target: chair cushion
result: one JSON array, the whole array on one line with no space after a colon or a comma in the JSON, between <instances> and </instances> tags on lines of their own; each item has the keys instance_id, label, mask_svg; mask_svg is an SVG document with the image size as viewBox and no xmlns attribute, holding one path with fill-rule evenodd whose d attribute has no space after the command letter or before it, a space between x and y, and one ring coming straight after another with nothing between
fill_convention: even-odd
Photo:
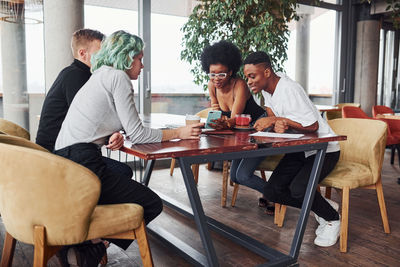
<instances>
[{"instance_id":1,"label":"chair cushion","mask_svg":"<svg viewBox=\"0 0 400 267\"><path fill-rule=\"evenodd\" d=\"M282 158L283 158L284 154L279 154L277 155L267 156L259 165L257 168L259 170L269 171L273 171L277 166Z\"/></svg>"},{"instance_id":2,"label":"chair cushion","mask_svg":"<svg viewBox=\"0 0 400 267\"><path fill-rule=\"evenodd\" d=\"M143 219L143 209L141 205L135 204L115 204L111 205L97 205L92 215L88 233L87 240L89 240L115 234L124 232L135 229L139 227Z\"/></svg>"},{"instance_id":3,"label":"chair cushion","mask_svg":"<svg viewBox=\"0 0 400 267\"><path fill-rule=\"evenodd\" d=\"M358 163L346 161L339 161L334 169L319 185L337 188L349 187L351 189L364 186L373 184L373 176L371 171L369 167L365 165Z\"/></svg>"}]
</instances>

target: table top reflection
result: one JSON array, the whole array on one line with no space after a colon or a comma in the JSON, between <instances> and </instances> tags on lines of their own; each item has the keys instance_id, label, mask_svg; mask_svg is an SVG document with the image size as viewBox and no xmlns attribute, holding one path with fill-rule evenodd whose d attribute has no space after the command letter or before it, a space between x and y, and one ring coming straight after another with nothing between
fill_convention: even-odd
<instances>
[{"instance_id":1,"label":"table top reflection","mask_svg":"<svg viewBox=\"0 0 400 267\"><path fill-rule=\"evenodd\" d=\"M181 157L199 155L214 154L239 151L244 150L254 150L260 147L277 147L292 146L327 142L345 140L344 136L316 134L318 133L307 134L299 138L253 137L248 135L256 131L233 131L229 130L226 135L219 131L219 134L213 134L210 132L201 135L199 140L175 140L158 143L132 145L128 143L120 150L147 160L176 157ZM149 116L143 116L143 122L146 126L154 128L166 128L165 126L172 123L184 123L185 116L157 113L153 113Z\"/></svg>"}]
</instances>

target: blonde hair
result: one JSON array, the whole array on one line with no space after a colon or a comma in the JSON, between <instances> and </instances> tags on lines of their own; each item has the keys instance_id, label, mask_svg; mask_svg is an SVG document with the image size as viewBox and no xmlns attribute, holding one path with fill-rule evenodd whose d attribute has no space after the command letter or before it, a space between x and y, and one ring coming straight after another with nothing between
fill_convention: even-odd
<instances>
[{"instance_id":1,"label":"blonde hair","mask_svg":"<svg viewBox=\"0 0 400 267\"><path fill-rule=\"evenodd\" d=\"M72 53L75 58L78 57L78 52L80 48L84 47L86 48L89 44L91 42L95 40L99 40L101 42L104 38L104 34L96 30L86 29L81 29L74 32L71 41L71 47Z\"/></svg>"}]
</instances>

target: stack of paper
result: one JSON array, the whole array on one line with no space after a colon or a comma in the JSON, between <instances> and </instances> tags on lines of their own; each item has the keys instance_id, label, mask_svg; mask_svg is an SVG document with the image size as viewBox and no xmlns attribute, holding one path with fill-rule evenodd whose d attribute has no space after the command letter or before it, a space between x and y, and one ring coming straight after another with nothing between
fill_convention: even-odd
<instances>
[{"instance_id":1,"label":"stack of paper","mask_svg":"<svg viewBox=\"0 0 400 267\"><path fill-rule=\"evenodd\" d=\"M281 133L263 132L257 132L252 134L248 135L250 136L265 137L285 138L299 138L304 136L304 134L295 134Z\"/></svg>"}]
</instances>

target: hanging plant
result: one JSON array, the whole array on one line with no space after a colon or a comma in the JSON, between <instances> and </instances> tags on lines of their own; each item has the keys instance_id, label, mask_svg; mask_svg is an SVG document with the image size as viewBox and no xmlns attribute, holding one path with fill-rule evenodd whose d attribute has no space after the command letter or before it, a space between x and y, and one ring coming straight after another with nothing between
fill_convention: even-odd
<instances>
[{"instance_id":1,"label":"hanging plant","mask_svg":"<svg viewBox=\"0 0 400 267\"><path fill-rule=\"evenodd\" d=\"M181 53L181 59L187 61L193 66L191 71L194 76L194 82L198 85L203 85L206 91L208 79L207 75L202 71L200 61L200 56L204 48L214 42L222 40L228 40L235 44L241 50L243 59L250 53L259 50L269 53L275 70L283 70L283 64L287 57L287 46L289 35L288 23L293 19L298 19L295 11L297 1L293 0L224 0L218 1L202 0L194 9L187 22L182 28L184 34L183 39L183 45L184 49ZM243 77L242 70L239 74Z\"/></svg>"}]
</instances>

